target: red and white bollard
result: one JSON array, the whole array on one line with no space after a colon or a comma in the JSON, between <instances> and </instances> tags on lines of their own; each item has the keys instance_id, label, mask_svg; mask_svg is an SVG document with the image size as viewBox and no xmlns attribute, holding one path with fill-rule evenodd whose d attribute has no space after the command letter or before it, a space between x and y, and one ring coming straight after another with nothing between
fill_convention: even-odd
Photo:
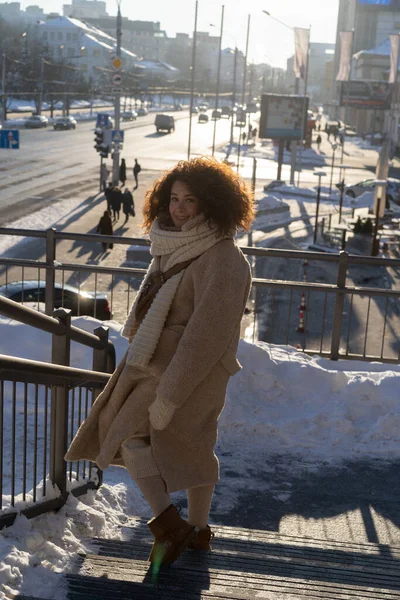
<instances>
[{"instance_id":1,"label":"red and white bollard","mask_svg":"<svg viewBox=\"0 0 400 600\"><path fill-rule=\"evenodd\" d=\"M302 332L302 334L305 330L304 325L304 316L303 311L300 311L299 319L299 323L297 328L296 329L297 332Z\"/></svg>"},{"instance_id":2,"label":"red and white bollard","mask_svg":"<svg viewBox=\"0 0 400 600\"><path fill-rule=\"evenodd\" d=\"M305 311L307 309L305 299L305 295L306 294L302 293L301 298L301 302L300 307L299 305L300 310Z\"/></svg>"},{"instance_id":3,"label":"red and white bollard","mask_svg":"<svg viewBox=\"0 0 400 600\"><path fill-rule=\"evenodd\" d=\"M307 271L308 270L304 269L303 277L303 281L305 281L306 283L307 279Z\"/></svg>"}]
</instances>

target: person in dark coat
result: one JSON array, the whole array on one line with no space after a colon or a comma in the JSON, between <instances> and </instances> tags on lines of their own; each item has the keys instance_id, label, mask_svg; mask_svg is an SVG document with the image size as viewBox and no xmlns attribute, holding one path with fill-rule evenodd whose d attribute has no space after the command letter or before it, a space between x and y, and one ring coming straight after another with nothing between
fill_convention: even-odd
<instances>
[{"instance_id":1,"label":"person in dark coat","mask_svg":"<svg viewBox=\"0 0 400 600\"><path fill-rule=\"evenodd\" d=\"M133 173L135 181L135 188L133 189L137 189L138 187L138 174L140 173L141 169L141 167L136 158L134 159L135 163L133 169Z\"/></svg>"},{"instance_id":2,"label":"person in dark coat","mask_svg":"<svg viewBox=\"0 0 400 600\"><path fill-rule=\"evenodd\" d=\"M101 218L97 226L96 232L105 235L113 235L113 228L110 213L106 210ZM105 253L108 248L113 249L113 243L109 244L105 242L102 242L103 250Z\"/></svg>"},{"instance_id":3,"label":"person in dark coat","mask_svg":"<svg viewBox=\"0 0 400 600\"><path fill-rule=\"evenodd\" d=\"M116 186L112 189L111 196L111 205L113 213L113 219L114 221L119 219L120 210L121 208L122 198L122 194L121 189L117 186Z\"/></svg>"},{"instance_id":4,"label":"person in dark coat","mask_svg":"<svg viewBox=\"0 0 400 600\"><path fill-rule=\"evenodd\" d=\"M128 221L130 215L135 216L134 203L133 196L131 192L130 192L128 188L125 188L122 198L123 211L125 215L125 219L124 224Z\"/></svg>"},{"instance_id":5,"label":"person in dark coat","mask_svg":"<svg viewBox=\"0 0 400 600\"><path fill-rule=\"evenodd\" d=\"M126 164L125 159L122 158L121 161L119 172L119 179L122 183L122 186L124 186L127 178L126 175Z\"/></svg>"},{"instance_id":6,"label":"person in dark coat","mask_svg":"<svg viewBox=\"0 0 400 600\"><path fill-rule=\"evenodd\" d=\"M107 204L107 209L110 214L111 214L112 208L111 204L112 190L113 187L111 181L106 188L104 192Z\"/></svg>"},{"instance_id":7,"label":"person in dark coat","mask_svg":"<svg viewBox=\"0 0 400 600\"><path fill-rule=\"evenodd\" d=\"M319 134L316 139L316 142L318 151L320 151L320 146L322 142L321 134L320 136Z\"/></svg>"}]
</instances>

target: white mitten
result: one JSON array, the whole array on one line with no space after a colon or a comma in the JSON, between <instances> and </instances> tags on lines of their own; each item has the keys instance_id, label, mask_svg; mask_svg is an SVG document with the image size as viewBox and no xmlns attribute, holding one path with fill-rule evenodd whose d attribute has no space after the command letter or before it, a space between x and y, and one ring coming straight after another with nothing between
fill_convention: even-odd
<instances>
[{"instance_id":1,"label":"white mitten","mask_svg":"<svg viewBox=\"0 0 400 600\"><path fill-rule=\"evenodd\" d=\"M170 422L174 414L176 407L172 404L157 397L155 401L151 404L149 408L150 422L154 429L159 430L165 429Z\"/></svg>"}]
</instances>

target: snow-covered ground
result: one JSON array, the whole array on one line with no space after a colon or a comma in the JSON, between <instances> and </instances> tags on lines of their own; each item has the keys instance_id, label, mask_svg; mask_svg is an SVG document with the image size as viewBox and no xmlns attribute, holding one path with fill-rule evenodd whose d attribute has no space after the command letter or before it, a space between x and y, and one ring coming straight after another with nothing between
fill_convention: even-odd
<instances>
[{"instance_id":1,"label":"snow-covered ground","mask_svg":"<svg viewBox=\"0 0 400 600\"><path fill-rule=\"evenodd\" d=\"M237 478L225 479L215 499L217 514L228 512L240 493L239 481L246 485L249 464L256 470L262 470L266 453L297 455L306 459L334 463L346 460L376 457L387 459L400 458L400 408L398 400L400 381L400 367L352 362L332 363L325 359L307 356L293 348L262 343L255 344L241 340L237 357L244 368L229 382L226 407L220 420L217 454L222 457L223 466L237 473ZM97 492L91 492L79 499L69 496L67 503L57 514L46 514L28 521L25 517L18 517L14 525L0 533L0 599L11 598L19 591L25 594L60 600L67 598L62 577L78 552L96 551L90 544L90 537L123 539L129 516L150 517L149 510L125 469L114 467L104 472L104 483ZM48 360L50 355L50 335L34 332L30 327L0 317L0 353L21 356L38 360ZM72 364L91 368L91 353L75 345L72 349ZM121 325L110 321L111 337L116 345L117 361L121 358L127 343L119 334ZM73 318L74 325L92 331L100 322L90 317ZM5 448L4 465L10 465L10 449ZM9 426L10 412L5 409L5 427ZM18 428L22 428L22 419L18 419Z\"/></svg>"}]
</instances>

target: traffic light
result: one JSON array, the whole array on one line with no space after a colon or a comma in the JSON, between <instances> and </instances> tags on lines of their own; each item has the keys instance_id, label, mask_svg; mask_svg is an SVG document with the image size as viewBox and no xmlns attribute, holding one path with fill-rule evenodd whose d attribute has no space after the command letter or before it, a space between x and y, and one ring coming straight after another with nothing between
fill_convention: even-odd
<instances>
[{"instance_id":1,"label":"traffic light","mask_svg":"<svg viewBox=\"0 0 400 600\"><path fill-rule=\"evenodd\" d=\"M109 145L106 143L105 138L105 132L104 130L100 128L96 128L95 131L95 137L94 139L95 143L94 148L95 148L97 152L99 152L101 157L103 158L107 158L109 153L110 149Z\"/></svg>"},{"instance_id":2,"label":"traffic light","mask_svg":"<svg viewBox=\"0 0 400 600\"><path fill-rule=\"evenodd\" d=\"M95 143L94 147L98 153L102 150L104 142L104 131L100 128L96 128L95 131L95 137L94 139Z\"/></svg>"}]
</instances>

